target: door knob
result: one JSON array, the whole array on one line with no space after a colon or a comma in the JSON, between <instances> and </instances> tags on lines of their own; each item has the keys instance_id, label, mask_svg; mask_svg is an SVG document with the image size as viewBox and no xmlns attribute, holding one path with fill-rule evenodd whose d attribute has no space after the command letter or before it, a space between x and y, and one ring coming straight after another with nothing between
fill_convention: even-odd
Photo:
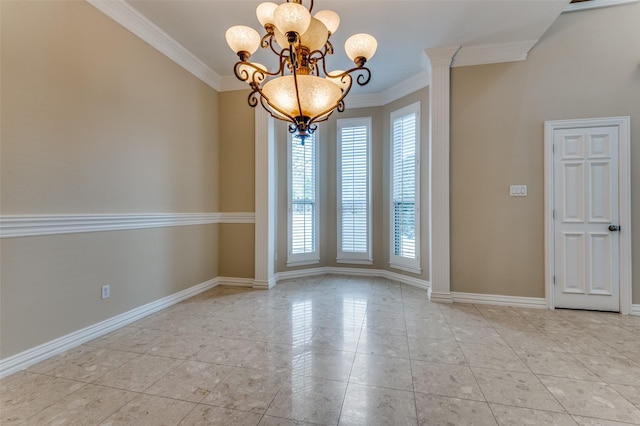
<instances>
[{"instance_id":1,"label":"door knob","mask_svg":"<svg viewBox=\"0 0 640 426\"><path fill-rule=\"evenodd\" d=\"M608 227L609 231L614 232L620 231L620 227L615 225L611 225Z\"/></svg>"}]
</instances>

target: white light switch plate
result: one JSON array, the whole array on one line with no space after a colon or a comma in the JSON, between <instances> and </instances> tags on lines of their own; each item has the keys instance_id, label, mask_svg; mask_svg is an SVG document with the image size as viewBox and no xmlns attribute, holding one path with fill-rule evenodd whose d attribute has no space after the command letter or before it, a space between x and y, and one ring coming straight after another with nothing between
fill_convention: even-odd
<instances>
[{"instance_id":1,"label":"white light switch plate","mask_svg":"<svg viewBox=\"0 0 640 426\"><path fill-rule=\"evenodd\" d=\"M513 197L523 197L527 196L527 185L511 185L510 188L510 196Z\"/></svg>"}]
</instances>

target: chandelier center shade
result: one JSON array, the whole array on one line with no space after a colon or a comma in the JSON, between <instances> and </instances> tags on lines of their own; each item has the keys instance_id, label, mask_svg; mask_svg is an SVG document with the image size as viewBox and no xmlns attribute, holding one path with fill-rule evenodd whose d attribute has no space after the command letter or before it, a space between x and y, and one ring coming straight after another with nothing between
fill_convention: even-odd
<instances>
[{"instance_id":1,"label":"chandelier center shade","mask_svg":"<svg viewBox=\"0 0 640 426\"><path fill-rule=\"evenodd\" d=\"M339 29L340 17L335 11L321 10L312 15L314 0L307 7L299 0L288 1L279 5L271 2L260 3L255 13L266 34L261 37L257 31L247 26L233 26L226 31L226 42L241 60L235 64L234 73L238 79L248 84L252 90L248 98L249 105L255 107L260 103L274 118L289 122L289 131L303 140L317 129L317 123L324 121L336 110L342 112L345 108L344 99L351 89L354 79L358 85L364 86L371 80L371 71L364 65L374 54L377 48L377 41L373 36L366 34L356 34L348 38L345 44L345 52L356 66L346 71L340 70L328 71L325 59L334 52L329 38ZM278 60L277 68L271 71L264 65L250 62L250 58L260 47L271 51Z\"/></svg>"}]
</instances>

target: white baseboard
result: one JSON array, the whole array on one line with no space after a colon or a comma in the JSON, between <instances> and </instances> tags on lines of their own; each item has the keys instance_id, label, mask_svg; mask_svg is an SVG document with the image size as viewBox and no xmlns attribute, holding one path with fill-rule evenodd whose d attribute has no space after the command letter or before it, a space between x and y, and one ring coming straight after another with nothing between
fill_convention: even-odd
<instances>
[{"instance_id":1,"label":"white baseboard","mask_svg":"<svg viewBox=\"0 0 640 426\"><path fill-rule=\"evenodd\" d=\"M521 297L473 293L451 292L451 294L454 303L488 304L493 305L520 307L528 308L547 309L547 304L546 299L544 298Z\"/></svg>"},{"instance_id":2,"label":"white baseboard","mask_svg":"<svg viewBox=\"0 0 640 426\"><path fill-rule=\"evenodd\" d=\"M631 315L640 316L640 304L632 304L631 307Z\"/></svg>"},{"instance_id":3,"label":"white baseboard","mask_svg":"<svg viewBox=\"0 0 640 426\"><path fill-rule=\"evenodd\" d=\"M0 360L0 379L19 371L46 359L132 323L144 317L219 285L218 278L216 278L181 291L153 302L144 305L124 313L53 340L22 352L4 359Z\"/></svg>"},{"instance_id":4,"label":"white baseboard","mask_svg":"<svg viewBox=\"0 0 640 426\"><path fill-rule=\"evenodd\" d=\"M279 281L286 279L290 279L308 277L328 274L337 275L372 277L384 278L429 291L432 285L428 281L400 274L385 270L358 268L334 267L319 267L317 268L305 269L281 272L276 274L276 280Z\"/></svg>"},{"instance_id":5,"label":"white baseboard","mask_svg":"<svg viewBox=\"0 0 640 426\"><path fill-rule=\"evenodd\" d=\"M237 287L246 287L250 288L254 286L254 280L249 278L225 277L216 278L218 285L232 286Z\"/></svg>"},{"instance_id":6,"label":"white baseboard","mask_svg":"<svg viewBox=\"0 0 640 426\"><path fill-rule=\"evenodd\" d=\"M451 293L432 292L431 295L430 300L434 302L443 303L453 303L454 301L452 296Z\"/></svg>"}]
</instances>

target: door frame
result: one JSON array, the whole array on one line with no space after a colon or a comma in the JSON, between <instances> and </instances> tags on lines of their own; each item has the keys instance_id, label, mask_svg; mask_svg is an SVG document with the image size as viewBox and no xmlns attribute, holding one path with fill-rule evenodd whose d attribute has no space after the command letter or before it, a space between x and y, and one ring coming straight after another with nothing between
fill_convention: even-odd
<instances>
[{"instance_id":1,"label":"door frame","mask_svg":"<svg viewBox=\"0 0 640 426\"><path fill-rule=\"evenodd\" d=\"M544 140L544 177L545 201L544 216L545 238L545 290L548 309L555 309L554 290L555 258L555 231L553 214L555 190L554 179L554 152L553 147L555 130L577 128L614 126L618 127L619 143L618 155L619 225L621 229L619 241L619 273L620 314L627 315L631 313L632 295L631 218L631 184L630 161L630 116L617 117L545 121Z\"/></svg>"}]
</instances>

